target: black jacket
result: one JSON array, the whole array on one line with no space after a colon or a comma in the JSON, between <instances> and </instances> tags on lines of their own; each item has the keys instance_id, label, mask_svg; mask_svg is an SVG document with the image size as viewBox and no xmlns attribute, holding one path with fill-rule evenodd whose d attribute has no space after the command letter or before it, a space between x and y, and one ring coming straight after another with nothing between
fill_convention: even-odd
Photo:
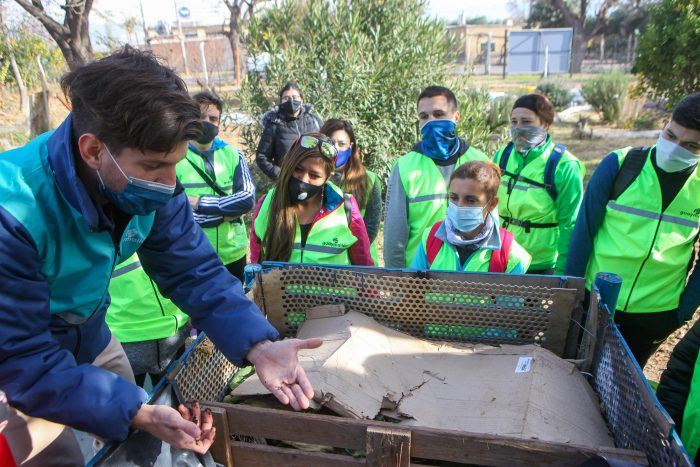
<instances>
[{"instance_id":1,"label":"black jacket","mask_svg":"<svg viewBox=\"0 0 700 467\"><path fill-rule=\"evenodd\" d=\"M265 113L262 118L263 132L256 153L256 164L268 177L274 180L279 176L281 160L299 135L311 132L318 132L323 124L323 120L313 112L313 107L309 104L302 104L300 116L291 118L279 111L277 107Z\"/></svg>"},{"instance_id":2,"label":"black jacket","mask_svg":"<svg viewBox=\"0 0 700 467\"><path fill-rule=\"evenodd\" d=\"M675 347L668 362L667 369L662 373L656 393L658 399L674 420L677 432L682 433L683 414L689 394L695 366L700 349L700 320L698 320ZM694 462L699 462L700 451Z\"/></svg>"}]
</instances>

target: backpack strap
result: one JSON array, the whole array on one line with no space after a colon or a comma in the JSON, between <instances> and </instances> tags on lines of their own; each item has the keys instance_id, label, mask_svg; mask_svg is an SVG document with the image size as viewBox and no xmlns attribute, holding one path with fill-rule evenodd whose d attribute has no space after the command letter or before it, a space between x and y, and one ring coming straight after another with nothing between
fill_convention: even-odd
<instances>
[{"instance_id":1,"label":"backpack strap","mask_svg":"<svg viewBox=\"0 0 700 467\"><path fill-rule=\"evenodd\" d=\"M544 174L544 181L545 189L555 203L558 197L558 192L555 185L555 175L558 164L567 149L565 145L556 144L546 163Z\"/></svg>"},{"instance_id":2,"label":"backpack strap","mask_svg":"<svg viewBox=\"0 0 700 467\"><path fill-rule=\"evenodd\" d=\"M442 225L443 221L439 221L433 225L429 233L426 246L426 252L428 267L433 263L443 245L443 241L436 237L436 233L440 226Z\"/></svg>"},{"instance_id":3,"label":"backpack strap","mask_svg":"<svg viewBox=\"0 0 700 467\"><path fill-rule=\"evenodd\" d=\"M629 150L620 167L615 179L613 189L610 198L612 200L616 200L634 181L641 172L649 154L649 146L644 147L636 147Z\"/></svg>"},{"instance_id":4,"label":"backpack strap","mask_svg":"<svg viewBox=\"0 0 700 467\"><path fill-rule=\"evenodd\" d=\"M351 225L352 217L352 204L350 198L351 195L345 193L343 194L344 202L344 206L348 227Z\"/></svg>"},{"instance_id":5,"label":"backpack strap","mask_svg":"<svg viewBox=\"0 0 700 467\"><path fill-rule=\"evenodd\" d=\"M500 234L502 244L500 250L492 251L488 271L491 272L505 273L507 268L512 242L513 244L514 236L510 232L499 226L499 236Z\"/></svg>"}]
</instances>

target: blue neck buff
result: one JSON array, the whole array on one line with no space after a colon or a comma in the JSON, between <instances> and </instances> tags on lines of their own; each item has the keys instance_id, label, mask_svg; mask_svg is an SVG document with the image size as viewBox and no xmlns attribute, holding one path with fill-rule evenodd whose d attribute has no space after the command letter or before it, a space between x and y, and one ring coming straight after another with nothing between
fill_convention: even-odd
<instances>
[{"instance_id":1,"label":"blue neck buff","mask_svg":"<svg viewBox=\"0 0 700 467\"><path fill-rule=\"evenodd\" d=\"M452 120L431 120L425 123L421 128L422 140L421 145L422 153L433 159L440 160L447 160L459 150L460 143L458 138L455 133L456 123Z\"/></svg>"},{"instance_id":2,"label":"blue neck buff","mask_svg":"<svg viewBox=\"0 0 700 467\"><path fill-rule=\"evenodd\" d=\"M342 151L339 151L336 159L335 166L337 168L339 168L345 166L349 160L352 155L352 147L349 147Z\"/></svg>"}]
</instances>

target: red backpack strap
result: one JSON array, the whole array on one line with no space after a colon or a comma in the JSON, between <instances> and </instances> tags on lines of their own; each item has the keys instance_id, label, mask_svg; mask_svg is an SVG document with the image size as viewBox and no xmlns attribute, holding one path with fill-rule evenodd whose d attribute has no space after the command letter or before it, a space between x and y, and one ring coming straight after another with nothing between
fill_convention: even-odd
<instances>
[{"instance_id":1,"label":"red backpack strap","mask_svg":"<svg viewBox=\"0 0 700 467\"><path fill-rule=\"evenodd\" d=\"M440 226L442 225L443 221L439 221L433 225L429 233L426 246L426 252L428 267L430 267L443 245L443 241L436 237L436 233Z\"/></svg>"},{"instance_id":2,"label":"red backpack strap","mask_svg":"<svg viewBox=\"0 0 700 467\"><path fill-rule=\"evenodd\" d=\"M506 272L511 246L514 238L511 232L508 231L501 227L499 227L499 233L502 245L500 249L492 252L489 267L489 272L495 272L502 273Z\"/></svg>"}]
</instances>

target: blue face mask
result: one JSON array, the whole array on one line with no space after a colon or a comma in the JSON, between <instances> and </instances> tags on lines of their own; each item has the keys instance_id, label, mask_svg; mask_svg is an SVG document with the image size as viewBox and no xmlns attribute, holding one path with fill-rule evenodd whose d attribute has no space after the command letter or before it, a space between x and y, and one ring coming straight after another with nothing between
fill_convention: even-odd
<instances>
[{"instance_id":1,"label":"blue face mask","mask_svg":"<svg viewBox=\"0 0 700 467\"><path fill-rule=\"evenodd\" d=\"M449 202L446 213L446 217L454 228L460 232L468 233L473 231L484 223L484 217L483 215L484 207L458 207L455 203Z\"/></svg>"},{"instance_id":2,"label":"blue face mask","mask_svg":"<svg viewBox=\"0 0 700 467\"><path fill-rule=\"evenodd\" d=\"M121 168L105 144L107 152L121 173L127 180L127 184L123 192L114 192L105 185L98 171L97 174L100 181L100 191L113 205L123 212L130 215L146 215L164 206L173 196L175 185L168 185L132 177L127 176Z\"/></svg>"},{"instance_id":3,"label":"blue face mask","mask_svg":"<svg viewBox=\"0 0 700 467\"><path fill-rule=\"evenodd\" d=\"M441 160L447 160L457 152L460 144L458 138L455 133L456 123L452 120L430 120L421 127L422 140L421 145L422 153L434 159Z\"/></svg>"},{"instance_id":4,"label":"blue face mask","mask_svg":"<svg viewBox=\"0 0 700 467\"><path fill-rule=\"evenodd\" d=\"M335 166L337 168L343 167L349 160L352 155L352 146L351 146L346 149L342 151L339 151L336 159Z\"/></svg>"}]
</instances>

